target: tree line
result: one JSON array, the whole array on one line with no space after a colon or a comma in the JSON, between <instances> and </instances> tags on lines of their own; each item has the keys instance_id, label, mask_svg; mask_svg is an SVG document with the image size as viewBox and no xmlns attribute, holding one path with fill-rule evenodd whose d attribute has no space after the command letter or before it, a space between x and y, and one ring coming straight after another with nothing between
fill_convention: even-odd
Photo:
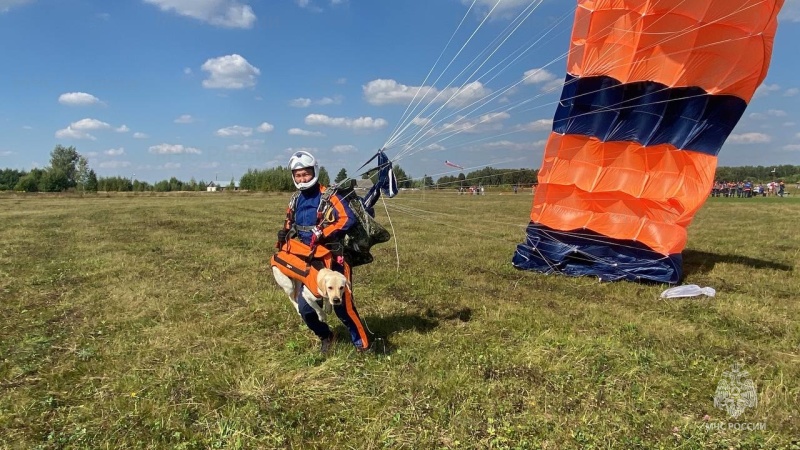
<instances>
[{"instance_id":1,"label":"tree line","mask_svg":"<svg viewBox=\"0 0 800 450\"><path fill-rule=\"evenodd\" d=\"M50 165L44 168L35 168L27 172L9 168L0 170L0 191L45 192L62 192L66 191L89 192L105 191L136 192L205 191L209 183L192 178L188 182L172 177L152 184L119 176L100 177L91 169L87 158L79 154L75 148L57 145L50 155ZM488 167L455 176L447 175L434 180L427 174L415 179L397 164L393 169L400 188L456 189L472 186L530 186L537 183L538 170L526 169L497 169ZM788 165L765 166L717 167L715 179L721 181L745 181L764 182L780 180L790 183L800 182L800 166ZM286 166L267 169L250 169L239 179L239 189L254 191L291 191L295 190L290 171ZM320 167L319 180L324 185L330 185L330 176L325 167ZM349 178L345 169L341 169L333 181L337 183ZM375 182L376 173L361 174L362 179L372 177ZM232 178L231 185L235 184Z\"/></svg>"}]
</instances>

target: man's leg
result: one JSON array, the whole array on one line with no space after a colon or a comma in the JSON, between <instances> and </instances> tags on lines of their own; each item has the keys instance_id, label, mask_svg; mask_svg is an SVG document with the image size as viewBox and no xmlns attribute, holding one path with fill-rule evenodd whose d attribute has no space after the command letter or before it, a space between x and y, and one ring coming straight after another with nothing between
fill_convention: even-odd
<instances>
[{"instance_id":1,"label":"man's leg","mask_svg":"<svg viewBox=\"0 0 800 450\"><path fill-rule=\"evenodd\" d=\"M351 340L354 346L359 350L366 350L369 346L369 341L360 317L353 301L352 291L346 290L342 303L333 307L337 316L347 328L351 336ZM351 267L346 263L339 265L334 262L331 269L344 274L346 278L352 287Z\"/></svg>"},{"instance_id":2,"label":"man's leg","mask_svg":"<svg viewBox=\"0 0 800 450\"><path fill-rule=\"evenodd\" d=\"M307 302L302 293L302 288L296 298L299 312L305 323L312 332L322 340L324 340L332 337L332 333L329 326L324 322L320 321L317 313Z\"/></svg>"}]
</instances>

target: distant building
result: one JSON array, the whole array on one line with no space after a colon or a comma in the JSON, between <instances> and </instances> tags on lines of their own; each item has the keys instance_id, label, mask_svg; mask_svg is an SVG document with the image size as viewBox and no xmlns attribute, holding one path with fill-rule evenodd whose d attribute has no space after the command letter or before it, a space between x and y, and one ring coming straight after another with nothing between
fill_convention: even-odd
<instances>
[{"instance_id":1,"label":"distant building","mask_svg":"<svg viewBox=\"0 0 800 450\"><path fill-rule=\"evenodd\" d=\"M374 185L373 181L370 179L358 179L360 180L356 180L356 185L355 189L359 190L363 190L366 191L372 188Z\"/></svg>"},{"instance_id":2,"label":"distant building","mask_svg":"<svg viewBox=\"0 0 800 450\"><path fill-rule=\"evenodd\" d=\"M231 188L230 182L223 183L223 182L214 181L209 183L206 187L206 192L215 192L227 190ZM232 188L235 190L239 190L239 186L238 183L234 183Z\"/></svg>"}]
</instances>

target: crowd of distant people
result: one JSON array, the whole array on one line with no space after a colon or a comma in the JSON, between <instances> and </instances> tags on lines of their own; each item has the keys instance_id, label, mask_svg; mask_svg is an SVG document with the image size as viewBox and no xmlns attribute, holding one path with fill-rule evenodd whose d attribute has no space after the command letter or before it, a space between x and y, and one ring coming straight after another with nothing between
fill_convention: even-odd
<instances>
[{"instance_id":1,"label":"crowd of distant people","mask_svg":"<svg viewBox=\"0 0 800 450\"><path fill-rule=\"evenodd\" d=\"M470 195L485 195L485 188L481 185L477 186L461 187L459 189L459 195L469 194Z\"/></svg>"},{"instance_id":2,"label":"crowd of distant people","mask_svg":"<svg viewBox=\"0 0 800 450\"><path fill-rule=\"evenodd\" d=\"M715 182L712 188L711 197L725 197L748 198L757 197L778 196L783 197L787 195L784 180L768 182L767 184L748 181L731 182L719 181Z\"/></svg>"}]
</instances>

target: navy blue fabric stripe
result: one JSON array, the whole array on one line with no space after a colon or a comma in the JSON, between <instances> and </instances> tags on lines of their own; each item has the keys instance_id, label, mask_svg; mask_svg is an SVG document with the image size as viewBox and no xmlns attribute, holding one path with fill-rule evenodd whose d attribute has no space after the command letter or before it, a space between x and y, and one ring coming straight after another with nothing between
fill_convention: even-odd
<instances>
[{"instance_id":1,"label":"navy blue fabric stripe","mask_svg":"<svg viewBox=\"0 0 800 450\"><path fill-rule=\"evenodd\" d=\"M586 229L563 232L532 222L527 226L527 235L525 243L518 245L512 260L514 267L524 270L531 270L547 273L557 272L572 276L595 276L604 281L628 280L675 284L682 279L682 254L676 254L665 256L655 252L640 242L612 239Z\"/></svg>"},{"instance_id":2,"label":"navy blue fabric stripe","mask_svg":"<svg viewBox=\"0 0 800 450\"><path fill-rule=\"evenodd\" d=\"M595 137L603 141L632 141L645 145L672 144L678 149L691 150L715 156L745 111L747 103L739 97L728 95L712 95L697 87L679 87L671 88L659 83L648 81L623 84L613 78L605 76L579 78L568 74L554 119L553 130L558 133L583 135Z\"/></svg>"}]
</instances>

